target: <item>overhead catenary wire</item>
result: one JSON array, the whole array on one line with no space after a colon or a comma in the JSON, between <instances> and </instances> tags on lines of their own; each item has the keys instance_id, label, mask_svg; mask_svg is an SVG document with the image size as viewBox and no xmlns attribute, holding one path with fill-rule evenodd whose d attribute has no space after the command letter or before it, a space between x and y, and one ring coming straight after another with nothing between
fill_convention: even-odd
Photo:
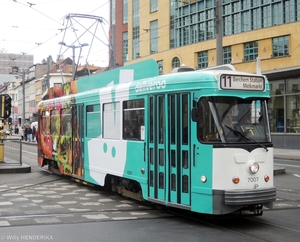
<instances>
[{"instance_id":1,"label":"overhead catenary wire","mask_svg":"<svg viewBox=\"0 0 300 242\"><path fill-rule=\"evenodd\" d=\"M29 6L27 2L17 0L19 1L12 1L12 4L16 4L16 3L24 7L24 9L29 7L31 12L33 9L34 11L55 23L59 25L59 28L56 28L59 32L58 32L53 35L48 39L44 41L37 41L35 40L31 42L33 45L37 45L32 48L22 52L23 56L25 54L29 54L36 50L38 49L36 48L43 48L47 42L51 41L63 33L66 28L65 27L62 23L51 17L38 9L37 9L40 4L41 3L38 3L34 5ZM106 0L106 2L102 4L94 10L93 11L93 12L102 7L106 4L110 2ZM27 28L25 25L20 28L34 30L34 28ZM9 40L5 40L4 38L1 40L9 42L15 41L10 39ZM46 3L57 2L63 2L61 1L49 1ZM19 43L24 43L24 41L19 40L15 40L21 42ZM55 31L55 29L55 28L51 29L49 30L51 31ZM9 66L13 63L11 62L7 65ZM41 29L37 28L38 32L39 31ZM31 43L28 40L27 43ZM15 59L18 60L18 59L19 58Z\"/></svg>"}]
</instances>

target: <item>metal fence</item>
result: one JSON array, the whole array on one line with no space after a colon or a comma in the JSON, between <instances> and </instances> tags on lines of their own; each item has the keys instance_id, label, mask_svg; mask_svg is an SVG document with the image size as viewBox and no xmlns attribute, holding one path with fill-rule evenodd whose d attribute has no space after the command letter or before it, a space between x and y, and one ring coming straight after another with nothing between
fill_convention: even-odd
<instances>
[{"instance_id":1,"label":"metal fence","mask_svg":"<svg viewBox=\"0 0 300 242\"><path fill-rule=\"evenodd\" d=\"M22 165L22 144L21 139L17 138L6 138L0 140L0 163L2 162L8 164L15 164Z\"/></svg>"}]
</instances>

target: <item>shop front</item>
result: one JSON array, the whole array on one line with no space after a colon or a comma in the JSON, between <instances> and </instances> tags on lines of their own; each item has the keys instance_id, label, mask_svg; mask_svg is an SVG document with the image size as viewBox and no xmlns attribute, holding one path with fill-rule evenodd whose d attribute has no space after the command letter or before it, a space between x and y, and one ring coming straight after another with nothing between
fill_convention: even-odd
<instances>
[{"instance_id":1,"label":"shop front","mask_svg":"<svg viewBox=\"0 0 300 242\"><path fill-rule=\"evenodd\" d=\"M295 68L289 68L282 70L275 70L270 72L264 73L267 77L270 82L271 98L268 103L269 109L270 126L271 130L272 138L275 148L300 149L300 66Z\"/></svg>"}]
</instances>

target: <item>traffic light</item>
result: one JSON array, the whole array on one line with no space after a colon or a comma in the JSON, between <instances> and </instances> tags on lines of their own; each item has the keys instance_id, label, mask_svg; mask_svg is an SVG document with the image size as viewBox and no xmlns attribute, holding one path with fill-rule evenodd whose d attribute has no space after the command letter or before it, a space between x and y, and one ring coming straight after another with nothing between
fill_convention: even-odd
<instances>
[{"instance_id":1,"label":"traffic light","mask_svg":"<svg viewBox=\"0 0 300 242\"><path fill-rule=\"evenodd\" d=\"M11 113L11 107L12 109L11 100L12 100L10 96L11 95L5 94L1 94L0 97L0 112L1 118L7 119L6 118L10 117Z\"/></svg>"},{"instance_id":2,"label":"traffic light","mask_svg":"<svg viewBox=\"0 0 300 242\"><path fill-rule=\"evenodd\" d=\"M2 95L1 93L0 98L0 118L4 118L4 109L5 99L5 95Z\"/></svg>"},{"instance_id":3,"label":"traffic light","mask_svg":"<svg viewBox=\"0 0 300 242\"><path fill-rule=\"evenodd\" d=\"M4 111L4 118L6 118L10 117L11 113L11 109L12 107L11 102L12 100L10 96L11 95L5 94L5 98Z\"/></svg>"}]
</instances>

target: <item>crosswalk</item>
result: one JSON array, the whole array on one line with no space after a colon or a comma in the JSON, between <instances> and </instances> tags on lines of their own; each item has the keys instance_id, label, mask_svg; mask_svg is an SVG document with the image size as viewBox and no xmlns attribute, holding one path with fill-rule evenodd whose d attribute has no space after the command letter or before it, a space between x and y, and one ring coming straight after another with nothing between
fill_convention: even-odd
<instances>
[{"instance_id":1,"label":"crosswalk","mask_svg":"<svg viewBox=\"0 0 300 242\"><path fill-rule=\"evenodd\" d=\"M145 218L152 218L162 216L171 216L158 211L134 201L123 197L117 194L113 194L109 193L68 181L54 181L54 182L35 185L36 184L10 184L0 185L0 226L9 226L43 224L76 223L90 221L123 220Z\"/></svg>"}]
</instances>

